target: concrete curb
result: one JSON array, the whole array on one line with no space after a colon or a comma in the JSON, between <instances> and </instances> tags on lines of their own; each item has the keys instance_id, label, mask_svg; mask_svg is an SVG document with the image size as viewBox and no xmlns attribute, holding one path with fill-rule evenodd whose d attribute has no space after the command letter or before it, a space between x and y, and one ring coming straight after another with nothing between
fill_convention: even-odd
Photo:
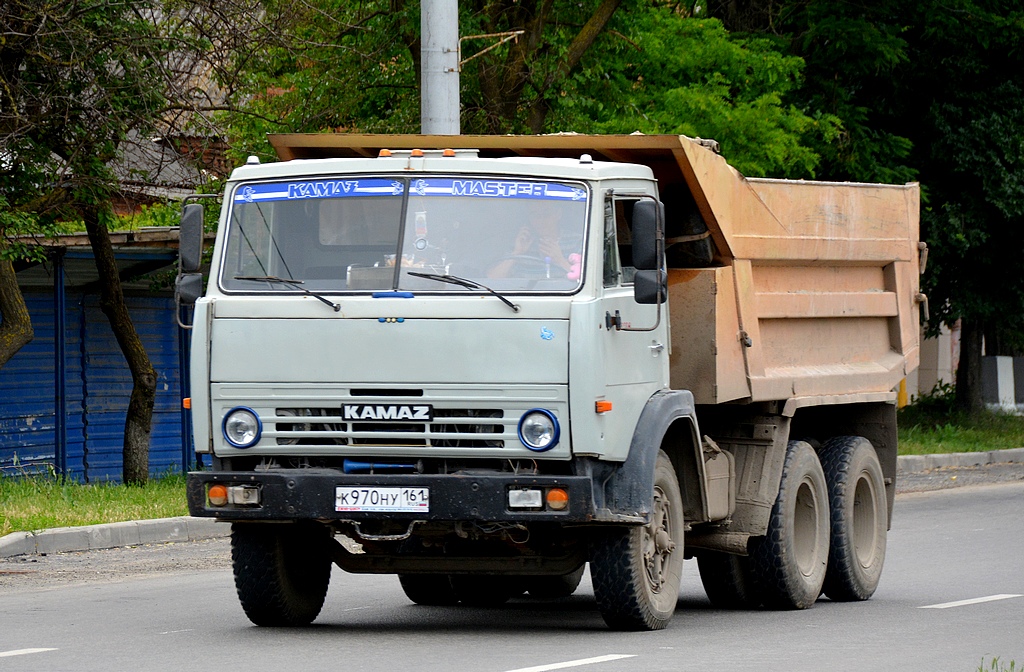
<instances>
[{"instance_id":1,"label":"concrete curb","mask_svg":"<svg viewBox=\"0 0 1024 672\"><path fill-rule=\"evenodd\" d=\"M16 532L0 538L0 558L27 555L72 552L148 544L187 541L225 537L230 534L230 525L218 523L213 518L177 517L162 519L135 521L87 526L49 529L36 532ZM1002 463L1024 463L1024 448L990 451L988 452L898 456L897 461L897 473L915 473L943 467L966 467Z\"/></svg>"},{"instance_id":2,"label":"concrete curb","mask_svg":"<svg viewBox=\"0 0 1024 672\"><path fill-rule=\"evenodd\" d=\"M35 532L16 532L0 538L0 558L24 555L59 553L92 550L157 543L193 541L227 536L231 532L228 525L217 523L213 518L176 517L172 518L135 521L85 526L48 529Z\"/></svg>"},{"instance_id":3,"label":"concrete curb","mask_svg":"<svg viewBox=\"0 0 1024 672\"><path fill-rule=\"evenodd\" d=\"M914 455L898 456L897 461L897 473L916 473L944 467L962 467L981 466L989 464L1010 463L1024 463L1024 448L1017 448L984 452L923 455Z\"/></svg>"}]
</instances>

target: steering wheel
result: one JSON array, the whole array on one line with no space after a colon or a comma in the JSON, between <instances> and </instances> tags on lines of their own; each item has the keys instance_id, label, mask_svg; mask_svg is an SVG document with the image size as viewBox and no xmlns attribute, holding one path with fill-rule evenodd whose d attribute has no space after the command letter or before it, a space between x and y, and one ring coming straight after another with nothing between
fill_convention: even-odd
<instances>
[{"instance_id":1,"label":"steering wheel","mask_svg":"<svg viewBox=\"0 0 1024 672\"><path fill-rule=\"evenodd\" d=\"M504 260L512 260L514 264L513 268L521 270L523 274L532 276L533 275L547 274L552 266L551 262L534 255L519 254L505 257ZM559 269L556 265L554 268Z\"/></svg>"}]
</instances>

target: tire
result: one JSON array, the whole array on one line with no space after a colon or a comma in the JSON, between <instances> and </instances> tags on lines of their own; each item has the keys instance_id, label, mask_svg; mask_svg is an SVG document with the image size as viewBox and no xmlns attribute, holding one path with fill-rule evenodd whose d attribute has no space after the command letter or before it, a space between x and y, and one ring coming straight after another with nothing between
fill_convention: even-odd
<instances>
[{"instance_id":1,"label":"tire","mask_svg":"<svg viewBox=\"0 0 1024 672\"><path fill-rule=\"evenodd\" d=\"M660 450L655 467L653 504L650 522L646 525L626 528L612 528L595 533L591 540L590 569L599 610L609 627L618 630L658 630L666 627L675 610L678 598L683 558L683 538L684 522L681 495L675 471L667 455Z\"/></svg>"},{"instance_id":2,"label":"tire","mask_svg":"<svg viewBox=\"0 0 1024 672\"><path fill-rule=\"evenodd\" d=\"M427 606L451 606L457 604L459 599L447 574L399 574L398 577L402 588L408 598L416 604Z\"/></svg>"},{"instance_id":3,"label":"tire","mask_svg":"<svg viewBox=\"0 0 1024 672\"><path fill-rule=\"evenodd\" d=\"M236 590L245 615L255 624L261 626L301 626L310 624L317 616L322 608L330 580L331 562L328 549L329 537L328 529L320 525L297 525L233 524L231 538L232 558Z\"/></svg>"},{"instance_id":4,"label":"tire","mask_svg":"<svg viewBox=\"0 0 1024 672\"><path fill-rule=\"evenodd\" d=\"M585 563L572 572L559 576L531 576L526 579L526 587L532 597L543 599L555 599L569 597L576 591L581 582L586 567Z\"/></svg>"},{"instance_id":5,"label":"tire","mask_svg":"<svg viewBox=\"0 0 1024 672\"><path fill-rule=\"evenodd\" d=\"M821 593L828 561L829 543L829 524L828 491L822 467L812 447L804 441L789 441L779 492L771 513L766 536L754 545L751 561L757 584L761 587L765 606L778 609L803 609L811 607Z\"/></svg>"},{"instance_id":6,"label":"tire","mask_svg":"<svg viewBox=\"0 0 1024 672\"><path fill-rule=\"evenodd\" d=\"M472 575L453 575L449 577L455 594L462 605L473 607L499 607L515 596L522 594L523 590L521 578L517 576L489 575Z\"/></svg>"},{"instance_id":7,"label":"tire","mask_svg":"<svg viewBox=\"0 0 1024 672\"><path fill-rule=\"evenodd\" d=\"M828 485L831 516L831 545L823 592L831 599L838 601L857 601L869 599L877 588L885 558L888 518L888 506L882 471L875 449L866 438L853 436L843 436L829 440L822 448L822 464Z\"/></svg>"},{"instance_id":8,"label":"tire","mask_svg":"<svg viewBox=\"0 0 1024 672\"><path fill-rule=\"evenodd\" d=\"M755 609L762 604L762 593L753 574L750 557L707 551L700 554L697 559L700 577L706 593L713 607L721 609Z\"/></svg>"}]
</instances>

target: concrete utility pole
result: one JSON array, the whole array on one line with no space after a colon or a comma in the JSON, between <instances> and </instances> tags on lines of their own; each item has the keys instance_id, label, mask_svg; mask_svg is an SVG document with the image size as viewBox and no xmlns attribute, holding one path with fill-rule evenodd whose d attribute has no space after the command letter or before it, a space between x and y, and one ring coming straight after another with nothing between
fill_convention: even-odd
<instances>
[{"instance_id":1,"label":"concrete utility pole","mask_svg":"<svg viewBox=\"0 0 1024 672\"><path fill-rule=\"evenodd\" d=\"M460 135L460 93L458 16L457 0L421 0L421 130L422 134Z\"/></svg>"}]
</instances>

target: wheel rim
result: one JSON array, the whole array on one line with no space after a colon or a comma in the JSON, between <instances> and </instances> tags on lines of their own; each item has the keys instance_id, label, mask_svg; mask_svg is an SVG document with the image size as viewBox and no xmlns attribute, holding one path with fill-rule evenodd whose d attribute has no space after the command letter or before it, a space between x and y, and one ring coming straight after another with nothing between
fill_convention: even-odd
<instances>
[{"instance_id":1,"label":"wheel rim","mask_svg":"<svg viewBox=\"0 0 1024 672\"><path fill-rule=\"evenodd\" d=\"M794 521L794 548L796 561L802 575L810 577L820 563L818 558L819 548L819 508L817 494L809 479L805 479L800 483L797 494Z\"/></svg>"},{"instance_id":2,"label":"wheel rim","mask_svg":"<svg viewBox=\"0 0 1024 672\"><path fill-rule=\"evenodd\" d=\"M874 486L869 474L862 472L857 479L852 510L853 543L855 556L860 566L864 568L870 567L874 560L878 548L877 535L879 510L876 505L876 494Z\"/></svg>"},{"instance_id":3,"label":"wheel rim","mask_svg":"<svg viewBox=\"0 0 1024 672\"><path fill-rule=\"evenodd\" d=\"M651 520L649 524L644 527L644 539L643 543L645 571L648 586L652 593L659 594L666 584L666 573L668 569L670 557L677 546L672 538L672 517L670 511L671 503L661 488L656 486L654 492L654 500Z\"/></svg>"}]
</instances>

